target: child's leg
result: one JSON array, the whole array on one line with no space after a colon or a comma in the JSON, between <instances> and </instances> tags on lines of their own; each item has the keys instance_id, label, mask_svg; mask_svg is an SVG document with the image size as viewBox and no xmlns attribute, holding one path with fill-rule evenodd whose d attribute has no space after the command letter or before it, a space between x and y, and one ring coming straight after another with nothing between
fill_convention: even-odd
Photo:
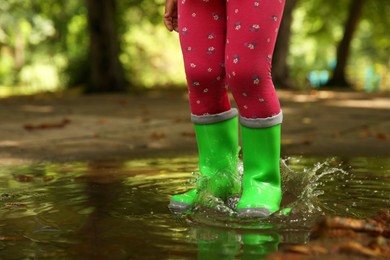
<instances>
[{"instance_id":1,"label":"child's leg","mask_svg":"<svg viewBox=\"0 0 390 260\"><path fill-rule=\"evenodd\" d=\"M230 105L225 84L225 74L224 63L226 27L226 15L225 0L210 0L206 1L200 0L179 0L178 6L179 14L179 28L180 40L183 56L189 91L191 114L198 116L216 114L230 110Z\"/></svg>"},{"instance_id":2,"label":"child's leg","mask_svg":"<svg viewBox=\"0 0 390 260\"><path fill-rule=\"evenodd\" d=\"M227 25L226 64L227 80L238 106L241 117L241 121L246 119L273 118L268 120L269 124L273 125L281 122L281 111L277 95L275 91L271 76L271 61L284 6L284 0L255 0L251 1L235 0L229 0L227 7L228 20Z\"/></svg>"},{"instance_id":3,"label":"child's leg","mask_svg":"<svg viewBox=\"0 0 390 260\"><path fill-rule=\"evenodd\" d=\"M228 20L227 24L226 67L227 79L239 109L241 126L244 172L242 182L242 195L237 206L239 215L247 217L258 217L267 216L279 209L281 198L281 189L279 164L280 156L280 125L282 121L282 114L276 92L271 77L271 61L284 6L284 0L255 0L251 1L235 0L229 0L227 7Z\"/></svg>"},{"instance_id":4,"label":"child's leg","mask_svg":"<svg viewBox=\"0 0 390 260\"><path fill-rule=\"evenodd\" d=\"M238 178L237 166L238 160L238 126L237 113L236 109L231 109L225 85L225 73L224 62L226 27L226 9L225 0L179 0L179 31L188 84L192 119L194 123L199 155L199 166L202 177L196 188L185 193L173 196L170 203L169 208L174 211L182 211L191 208L200 191L225 199L234 193L240 192L235 179Z\"/></svg>"}]
</instances>

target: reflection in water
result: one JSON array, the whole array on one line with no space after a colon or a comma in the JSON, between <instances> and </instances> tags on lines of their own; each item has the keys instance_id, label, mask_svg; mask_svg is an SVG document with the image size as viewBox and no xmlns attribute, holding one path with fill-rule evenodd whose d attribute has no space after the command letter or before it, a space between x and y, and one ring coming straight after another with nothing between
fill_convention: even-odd
<instances>
[{"instance_id":1,"label":"reflection in water","mask_svg":"<svg viewBox=\"0 0 390 260\"><path fill-rule=\"evenodd\" d=\"M228 258L258 259L288 244L307 242L310 227L319 216L327 214L361 218L369 216L382 208L390 208L390 160L381 158L339 158L329 159L292 157L282 162L283 193L282 210L268 219L238 220L229 206L217 201L213 210L201 205L191 214L179 216L172 215L166 208L171 194L182 192L191 187L192 180L197 177L190 174L197 166L196 158L157 159L122 162L101 162L46 164L0 168L0 259L46 258L97 258L101 259L156 258L195 258L203 259Z\"/></svg>"},{"instance_id":2,"label":"reflection in water","mask_svg":"<svg viewBox=\"0 0 390 260\"><path fill-rule=\"evenodd\" d=\"M198 247L198 259L234 259L239 256L242 259L261 259L268 255L269 253L277 251L280 240L280 236L278 232L266 231L239 232L236 230L226 230L200 226L193 229L196 234L196 239Z\"/></svg>"}]
</instances>

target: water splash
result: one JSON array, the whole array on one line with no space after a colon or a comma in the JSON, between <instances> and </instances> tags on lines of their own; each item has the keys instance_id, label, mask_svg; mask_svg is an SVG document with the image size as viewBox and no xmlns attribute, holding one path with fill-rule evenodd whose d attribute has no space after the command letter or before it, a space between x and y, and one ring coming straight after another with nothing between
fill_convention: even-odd
<instances>
[{"instance_id":1,"label":"water splash","mask_svg":"<svg viewBox=\"0 0 390 260\"><path fill-rule=\"evenodd\" d=\"M294 168L290 166L296 164L301 165L300 158L288 158L281 161L281 166L283 189L283 196L290 200L287 204L282 204L281 210L275 214L283 224L304 226L308 227L316 220L319 215L324 215L330 211L330 208L320 199L326 192L326 187L330 186L338 190L340 185L349 175L348 172L341 168L341 164L335 165L337 161L334 157L321 162L317 162L311 167L306 167L302 169L294 170ZM286 214L284 213L288 210L286 209L292 209Z\"/></svg>"},{"instance_id":2,"label":"water splash","mask_svg":"<svg viewBox=\"0 0 390 260\"><path fill-rule=\"evenodd\" d=\"M205 224L216 225L234 228L261 228L265 226L278 226L279 229L285 227L292 228L296 227L303 228L307 228L320 216L332 211L333 208L322 201L320 197L326 193L325 187L330 185L338 190L341 184L347 177L350 174L339 166L335 167L336 159L328 159L322 162L315 162L313 166L301 168L295 166L302 166L301 162L299 158L286 158L281 161L281 172L283 199L280 210L268 218L244 220L237 218L237 214L234 209L239 199L239 196L232 197L226 202L209 194L202 197L207 200L202 200L194 210L195 214L190 217L193 221ZM239 168L241 176L244 170L241 163Z\"/></svg>"},{"instance_id":3,"label":"water splash","mask_svg":"<svg viewBox=\"0 0 390 260\"><path fill-rule=\"evenodd\" d=\"M321 160L317 158L311 158L289 157L281 161L281 171L283 198L280 210L268 218L244 220L238 219L234 209L239 197L235 197L226 203L213 197L216 206L212 208L202 205L197 207L194 214L190 216L191 221L208 225L243 229L251 229L276 228L280 230L308 230L318 218L324 215L333 215L363 218L381 209L390 207L390 200L388 195L390 191L390 174L384 173L383 167L379 169L380 165L384 161L370 159L372 169L362 168L361 163L366 167L368 162L360 162L366 158L357 158L351 159L346 162L339 158L328 158Z\"/></svg>"}]
</instances>

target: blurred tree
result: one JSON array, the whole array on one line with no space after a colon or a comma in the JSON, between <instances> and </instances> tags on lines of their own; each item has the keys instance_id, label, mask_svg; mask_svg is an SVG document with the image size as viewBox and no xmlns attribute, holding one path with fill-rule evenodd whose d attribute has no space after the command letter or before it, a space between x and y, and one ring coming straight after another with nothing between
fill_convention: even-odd
<instances>
[{"instance_id":1,"label":"blurred tree","mask_svg":"<svg viewBox=\"0 0 390 260\"><path fill-rule=\"evenodd\" d=\"M49 52L51 40L55 38L56 33L51 19L41 12L41 7L46 1L0 0L0 53L0 84L9 85L19 85L32 86L33 78L40 80L45 77L37 75L36 70L42 69L46 69L45 65L46 60L41 56L44 51L47 58L51 56ZM52 77L45 75L46 79L52 80Z\"/></svg>"},{"instance_id":2,"label":"blurred tree","mask_svg":"<svg viewBox=\"0 0 390 260\"><path fill-rule=\"evenodd\" d=\"M298 0L290 0L285 2L286 3L280 28L274 52L272 64L272 68L273 80L276 86L283 88L293 88L293 84L290 78L289 72L289 68L287 63L287 59L289 52L290 41L291 33L291 28L293 17L292 15Z\"/></svg>"},{"instance_id":3,"label":"blurred tree","mask_svg":"<svg viewBox=\"0 0 390 260\"><path fill-rule=\"evenodd\" d=\"M9 0L11 1L1 3L0 8L1 15L0 18L0 50L3 56L6 52L9 56L9 68L1 68L0 75L0 76L12 75L10 81L10 82L15 83L17 82L16 75L20 72L26 61L25 51L27 39L26 34L30 29L26 23L25 24L22 18L26 16L26 12L23 12L17 7L22 6L29 9L32 6L28 3L24 3L19 0ZM32 21L33 18L31 13L27 14Z\"/></svg>"},{"instance_id":4,"label":"blurred tree","mask_svg":"<svg viewBox=\"0 0 390 260\"><path fill-rule=\"evenodd\" d=\"M327 83L328 86L347 87L351 87L350 83L346 80L346 67L350 52L352 40L358 26L361 16L365 0L351 0L350 3L349 13L345 25L343 36L337 48L336 68L333 71L331 79Z\"/></svg>"},{"instance_id":5,"label":"blurred tree","mask_svg":"<svg viewBox=\"0 0 390 260\"><path fill-rule=\"evenodd\" d=\"M292 32L289 49L288 63L290 66L290 72L293 77L296 88L312 87L312 80L310 74L318 72L322 72L327 73L335 58L334 46L337 38L342 36L342 24L347 12L347 1L329 0L325 2L322 0L300 0L296 5L293 16Z\"/></svg>"},{"instance_id":6,"label":"blurred tree","mask_svg":"<svg viewBox=\"0 0 390 260\"><path fill-rule=\"evenodd\" d=\"M126 89L126 82L124 76L122 65L119 59L120 48L117 31L117 23L116 0L86 0L88 12L88 25L90 36L90 61L91 70L90 81L86 89L87 92L124 92Z\"/></svg>"},{"instance_id":7,"label":"blurred tree","mask_svg":"<svg viewBox=\"0 0 390 260\"><path fill-rule=\"evenodd\" d=\"M357 36L361 39L361 43L360 47L361 51L357 55L363 55L369 57L373 61L384 64L390 64L390 28L390 1L386 0L378 0L374 1L367 1L363 10L364 19Z\"/></svg>"}]
</instances>

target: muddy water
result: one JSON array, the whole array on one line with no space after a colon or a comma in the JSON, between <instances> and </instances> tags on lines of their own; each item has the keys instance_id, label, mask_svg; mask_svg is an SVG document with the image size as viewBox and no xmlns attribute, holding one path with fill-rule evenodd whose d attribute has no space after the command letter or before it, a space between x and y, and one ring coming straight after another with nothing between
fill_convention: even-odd
<instances>
[{"instance_id":1,"label":"muddy water","mask_svg":"<svg viewBox=\"0 0 390 260\"><path fill-rule=\"evenodd\" d=\"M0 168L0 259L7 259L181 259L209 259L260 258L281 247L296 243L306 243L310 227L321 215L337 215L360 218L366 217L383 208L390 208L390 158L302 158L294 157L282 160L283 196L282 210L269 219L243 221L236 218L234 211L224 204L219 204L213 209L200 206L195 213L184 215L172 215L167 208L170 195L189 188L194 177L191 173L196 167L196 158L186 158L142 160L122 162L81 162L54 164L42 164Z\"/></svg>"}]
</instances>

